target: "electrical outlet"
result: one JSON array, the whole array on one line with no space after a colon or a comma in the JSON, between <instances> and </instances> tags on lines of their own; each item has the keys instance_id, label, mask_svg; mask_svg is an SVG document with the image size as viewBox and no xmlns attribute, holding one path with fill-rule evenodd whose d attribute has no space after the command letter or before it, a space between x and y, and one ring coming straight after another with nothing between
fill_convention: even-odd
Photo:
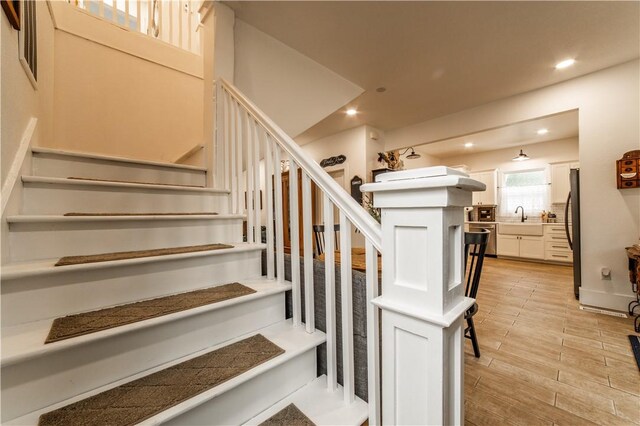
<instances>
[{"instance_id":1,"label":"electrical outlet","mask_svg":"<svg viewBox=\"0 0 640 426\"><path fill-rule=\"evenodd\" d=\"M601 269L601 279L604 280L611 280L611 272L610 268L604 267L602 268Z\"/></svg>"}]
</instances>

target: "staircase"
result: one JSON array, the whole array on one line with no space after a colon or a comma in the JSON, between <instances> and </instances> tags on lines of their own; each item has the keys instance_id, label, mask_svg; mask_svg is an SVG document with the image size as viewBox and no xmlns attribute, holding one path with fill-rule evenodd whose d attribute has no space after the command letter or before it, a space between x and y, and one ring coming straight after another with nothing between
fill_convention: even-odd
<instances>
[{"instance_id":1,"label":"staircase","mask_svg":"<svg viewBox=\"0 0 640 426\"><path fill-rule=\"evenodd\" d=\"M293 288L290 282L261 276L261 254L266 245L256 242L243 242L242 225L245 214L227 213L232 202L230 190L205 188L206 169L39 148L33 148L33 176L22 176L21 214L7 217L9 252L3 252L2 279L2 423L7 425L80 424L87 419L96 424L260 424L293 404L314 424L360 424L367 419L367 404L358 398L348 403L340 388L328 393L326 376L316 377L316 349L327 340L325 334L285 319L285 293ZM74 324L62 338L46 343L55 319L73 315ZM206 384L196 377L205 376L203 359L209 360L206 368L222 371ZM272 355L254 347L255 339L275 349ZM170 397L174 391L191 386L196 390ZM70 259L62 266L55 266L61 257L90 256ZM232 283L239 294L224 293ZM212 250L201 246L219 243L225 244ZM146 386L133 393L138 383Z\"/></svg>"}]
</instances>

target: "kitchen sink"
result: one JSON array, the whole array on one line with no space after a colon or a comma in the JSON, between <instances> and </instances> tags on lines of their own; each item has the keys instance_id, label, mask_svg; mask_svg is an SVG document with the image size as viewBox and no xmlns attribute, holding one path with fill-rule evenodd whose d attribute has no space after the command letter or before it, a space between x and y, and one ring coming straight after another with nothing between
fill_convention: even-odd
<instances>
[{"instance_id":1,"label":"kitchen sink","mask_svg":"<svg viewBox=\"0 0 640 426\"><path fill-rule=\"evenodd\" d=\"M506 235L519 235L542 236L543 234L543 227L541 223L498 223L498 233Z\"/></svg>"}]
</instances>

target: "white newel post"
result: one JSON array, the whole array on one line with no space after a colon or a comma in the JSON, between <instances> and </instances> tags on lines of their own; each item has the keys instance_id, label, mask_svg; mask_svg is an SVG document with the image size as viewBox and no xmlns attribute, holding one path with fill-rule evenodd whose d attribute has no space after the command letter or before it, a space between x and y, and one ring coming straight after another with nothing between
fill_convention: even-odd
<instances>
[{"instance_id":1,"label":"white newel post","mask_svg":"<svg viewBox=\"0 0 640 426\"><path fill-rule=\"evenodd\" d=\"M466 174L444 167L432 167L378 175L377 183L363 185L362 191L373 192L375 206L382 209L382 294L372 302L381 309L382 335L382 425L464 425L463 358L464 353L463 322L464 313L472 304L474 299L464 298L463 249L464 207L472 204L472 191L484 191L485 185L469 178Z\"/></svg>"}]
</instances>

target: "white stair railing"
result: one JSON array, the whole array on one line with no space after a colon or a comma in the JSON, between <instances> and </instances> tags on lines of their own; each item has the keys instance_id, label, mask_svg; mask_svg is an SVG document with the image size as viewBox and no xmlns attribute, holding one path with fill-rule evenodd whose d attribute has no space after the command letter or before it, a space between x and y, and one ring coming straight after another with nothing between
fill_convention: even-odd
<instances>
[{"instance_id":1,"label":"white stair railing","mask_svg":"<svg viewBox=\"0 0 640 426\"><path fill-rule=\"evenodd\" d=\"M355 383L352 294L352 226L365 237L367 333L367 364L369 424L464 424L464 314L475 301L465 297L463 263L464 207L471 204L473 191L485 190L485 186L462 173L442 166L379 175L380 182L363 185L362 190L375 193L375 205L382 210L382 227L283 131L237 89L222 79L216 85L216 137L214 150L217 184L231 189L229 211L247 216L247 242L261 242L261 188L266 199L267 276L284 281L284 227L289 226L292 272L293 324L303 325L299 236L301 228L304 263L304 327L309 334L315 332L314 320L312 226L312 181L321 192L325 237L325 262L327 381L328 391L337 391L337 361L342 358L344 403L348 405L355 401ZM336 352L335 253L336 242L332 231L337 218L340 228L340 257L342 354ZM289 224L284 224L282 174L284 162L289 166ZM382 295L379 290L378 254L383 260ZM381 364L380 345L386 359ZM339 216L334 218L334 206Z\"/></svg>"},{"instance_id":2,"label":"white stair railing","mask_svg":"<svg viewBox=\"0 0 640 426\"><path fill-rule=\"evenodd\" d=\"M67 0L67 2L93 15L129 30L142 33L187 51L199 54L201 45L199 28L200 18L198 7L201 2L194 0Z\"/></svg>"},{"instance_id":3,"label":"white stair railing","mask_svg":"<svg viewBox=\"0 0 640 426\"><path fill-rule=\"evenodd\" d=\"M261 242L261 196L266 199L265 221L267 250L267 277L284 281L284 227L289 226L291 247L293 322L296 326L303 324L302 313L299 229L302 229L302 245L304 261L304 327L309 334L315 332L314 318L312 208L312 181L321 193L325 229L333 231L335 219L340 220L340 265L342 320L342 354L336 354L336 326L334 232L325 231L325 267L327 362L328 391L337 391L337 359L342 357L344 401L349 404L355 401L355 393L352 294L351 228L355 227L364 236L366 243L366 270L368 369L369 425L380 424L380 366L378 309L370 302L379 295L378 270L378 254L381 250L381 226L282 130L231 84L221 79L216 85L216 140L215 149L217 171L216 178L218 184L231 190L229 211L247 215L247 242ZM282 182L283 164L288 164L289 184L289 224L285 224L283 218L283 193ZM340 213L338 218L334 218L334 205ZM299 202L303 208L300 216Z\"/></svg>"}]
</instances>

